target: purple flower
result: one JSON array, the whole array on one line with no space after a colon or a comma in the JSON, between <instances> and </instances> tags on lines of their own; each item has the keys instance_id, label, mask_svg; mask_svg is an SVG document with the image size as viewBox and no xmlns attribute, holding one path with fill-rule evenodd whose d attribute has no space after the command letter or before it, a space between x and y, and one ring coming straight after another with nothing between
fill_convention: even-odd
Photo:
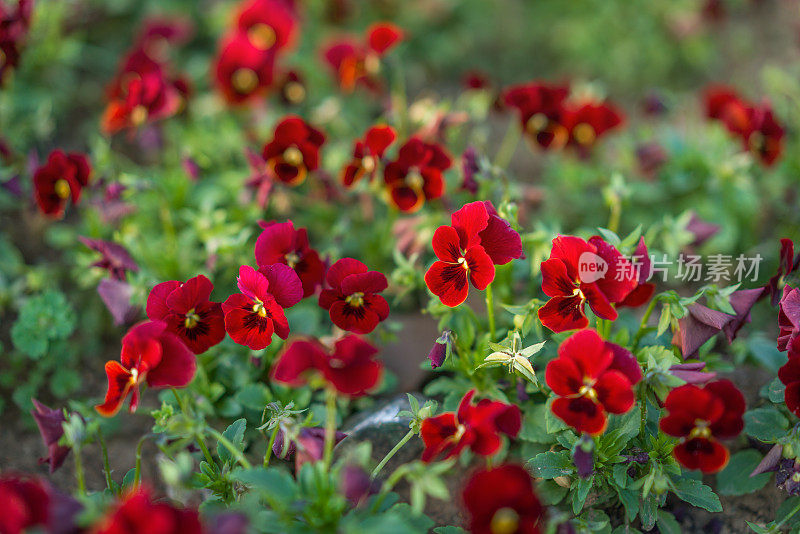
<instances>
[{"instance_id":1,"label":"purple flower","mask_svg":"<svg viewBox=\"0 0 800 534\"><path fill-rule=\"evenodd\" d=\"M362 468L356 465L348 464L343 468L341 476L341 489L347 499L354 508L367 500L370 496L376 494L380 488L380 484L376 481L371 480L369 474Z\"/></svg>"},{"instance_id":2,"label":"purple flower","mask_svg":"<svg viewBox=\"0 0 800 534\"><path fill-rule=\"evenodd\" d=\"M135 321L140 312L140 308L131 304L130 300L134 289L126 282L111 278L105 278L99 282L97 290L100 296L114 319L114 323L117 325L129 324Z\"/></svg>"},{"instance_id":3,"label":"purple flower","mask_svg":"<svg viewBox=\"0 0 800 534\"><path fill-rule=\"evenodd\" d=\"M49 470L52 475L63 463L71 448L59 445L59 441L64 433L62 424L66 421L63 411L52 409L42 404L35 399L31 399L34 407L31 413L36 423L44 443L48 450L48 456L39 459L40 464L49 463Z\"/></svg>"},{"instance_id":4,"label":"purple flower","mask_svg":"<svg viewBox=\"0 0 800 534\"><path fill-rule=\"evenodd\" d=\"M428 359L430 360L432 368L435 369L443 365L447 355L448 347L450 340L450 336L451 332L449 330L443 332L439 338L435 341L434 345L428 355Z\"/></svg>"},{"instance_id":5,"label":"purple flower","mask_svg":"<svg viewBox=\"0 0 800 534\"><path fill-rule=\"evenodd\" d=\"M710 223L701 219L696 213L692 212L691 217L687 225L686 230L695 235L695 240L690 244L693 246L699 246L706 241L715 235L720 231L721 226L716 224Z\"/></svg>"},{"instance_id":6,"label":"purple flower","mask_svg":"<svg viewBox=\"0 0 800 534\"><path fill-rule=\"evenodd\" d=\"M704 362L698 362L694 363L687 363L674 365L670 367L670 373L690 384L703 384L711 380L716 377L716 372L709 372L703 371L706 365Z\"/></svg>"},{"instance_id":7,"label":"purple flower","mask_svg":"<svg viewBox=\"0 0 800 534\"><path fill-rule=\"evenodd\" d=\"M91 265L93 266L108 270L110 275L117 280L126 281L126 271L136 272L140 269L129 253L124 247L116 243L97 239L93 239L78 235L78 239L86 246L102 255L101 259Z\"/></svg>"},{"instance_id":8,"label":"purple flower","mask_svg":"<svg viewBox=\"0 0 800 534\"><path fill-rule=\"evenodd\" d=\"M711 309L698 303L694 303L688 306L688 313L678 321L679 326L674 334L672 342L680 347L684 359L694 356L700 347L723 329L735 316Z\"/></svg>"},{"instance_id":9,"label":"purple flower","mask_svg":"<svg viewBox=\"0 0 800 534\"><path fill-rule=\"evenodd\" d=\"M591 437L585 434L575 445L573 449L573 462L577 470L577 473L580 478L587 478L593 474L594 470L594 443Z\"/></svg>"},{"instance_id":10,"label":"purple flower","mask_svg":"<svg viewBox=\"0 0 800 534\"><path fill-rule=\"evenodd\" d=\"M480 167L478 163L478 156L476 150L470 146L464 152L462 156L463 181L460 189L465 190L474 195L478 193L478 184L474 176L480 172Z\"/></svg>"}]
</instances>

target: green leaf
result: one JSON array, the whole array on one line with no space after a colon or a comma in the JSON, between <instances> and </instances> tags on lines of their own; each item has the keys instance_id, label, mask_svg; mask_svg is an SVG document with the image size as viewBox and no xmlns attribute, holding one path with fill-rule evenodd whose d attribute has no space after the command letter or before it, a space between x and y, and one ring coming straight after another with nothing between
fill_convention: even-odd
<instances>
[{"instance_id":1,"label":"green leaf","mask_svg":"<svg viewBox=\"0 0 800 534\"><path fill-rule=\"evenodd\" d=\"M764 442L774 442L785 435L789 425L788 419L774 407L762 407L746 412L744 415L745 426L744 431L749 435Z\"/></svg>"},{"instance_id":2,"label":"green leaf","mask_svg":"<svg viewBox=\"0 0 800 534\"><path fill-rule=\"evenodd\" d=\"M547 429L546 417L547 407L545 404L539 404L525 412L521 429L518 437L519 439L535 443L550 443L554 441L554 437Z\"/></svg>"},{"instance_id":3,"label":"green leaf","mask_svg":"<svg viewBox=\"0 0 800 534\"><path fill-rule=\"evenodd\" d=\"M453 526L444 526L442 527L437 527L433 529L433 532L437 534L469 534L465 530L459 527Z\"/></svg>"},{"instance_id":4,"label":"green leaf","mask_svg":"<svg viewBox=\"0 0 800 534\"><path fill-rule=\"evenodd\" d=\"M664 510L658 510L656 523L661 534L681 534L682 532L681 526L672 514Z\"/></svg>"},{"instance_id":5,"label":"green leaf","mask_svg":"<svg viewBox=\"0 0 800 534\"><path fill-rule=\"evenodd\" d=\"M265 406L272 400L272 395L270 391L264 384L258 383L253 383L245 386L239 390L235 397L236 401L243 406L254 410L263 411Z\"/></svg>"},{"instance_id":6,"label":"green leaf","mask_svg":"<svg viewBox=\"0 0 800 534\"><path fill-rule=\"evenodd\" d=\"M244 433L246 426L246 419L242 418L235 421L221 434L242 452L244 449ZM217 449L217 453L221 461L224 463L232 464L235 460L232 454L225 446L218 442Z\"/></svg>"},{"instance_id":7,"label":"green leaf","mask_svg":"<svg viewBox=\"0 0 800 534\"><path fill-rule=\"evenodd\" d=\"M634 490L615 488L620 500L624 507L628 521L633 521L639 512L639 492Z\"/></svg>"},{"instance_id":8,"label":"green leaf","mask_svg":"<svg viewBox=\"0 0 800 534\"><path fill-rule=\"evenodd\" d=\"M786 356L778 350L773 338L771 341L761 334L756 336L752 336L747 340L747 345L752 356L762 365L772 372L776 374L778 370L786 361Z\"/></svg>"},{"instance_id":9,"label":"green leaf","mask_svg":"<svg viewBox=\"0 0 800 534\"><path fill-rule=\"evenodd\" d=\"M736 496L751 493L763 488L770 479L772 474L768 472L751 477L749 475L761 461L762 457L758 450L748 449L737 453L731 456L729 463L717 476L717 492L722 495Z\"/></svg>"},{"instance_id":10,"label":"green leaf","mask_svg":"<svg viewBox=\"0 0 800 534\"><path fill-rule=\"evenodd\" d=\"M767 395L769 399L772 403L779 404L783 403L785 399L785 391L786 387L777 377L767 385Z\"/></svg>"},{"instance_id":11,"label":"green leaf","mask_svg":"<svg viewBox=\"0 0 800 534\"><path fill-rule=\"evenodd\" d=\"M685 478L675 482L675 494L682 500L690 504L704 509L711 512L722 512L722 507L719 498L710 487L697 480Z\"/></svg>"},{"instance_id":12,"label":"green leaf","mask_svg":"<svg viewBox=\"0 0 800 534\"><path fill-rule=\"evenodd\" d=\"M295 481L287 472L277 468L272 468L266 469L262 467L258 467L248 470L238 470L231 473L230 477L270 497L270 498L284 503L291 503L296 497L297 489Z\"/></svg>"},{"instance_id":13,"label":"green leaf","mask_svg":"<svg viewBox=\"0 0 800 534\"><path fill-rule=\"evenodd\" d=\"M570 474L573 470L572 459L567 451L561 451L557 452L550 451L538 454L529 463L534 475L542 478L549 479Z\"/></svg>"}]
</instances>

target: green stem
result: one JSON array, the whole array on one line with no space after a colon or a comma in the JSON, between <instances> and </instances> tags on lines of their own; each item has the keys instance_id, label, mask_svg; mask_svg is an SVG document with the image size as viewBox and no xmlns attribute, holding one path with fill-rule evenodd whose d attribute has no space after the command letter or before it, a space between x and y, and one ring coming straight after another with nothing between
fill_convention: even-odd
<instances>
[{"instance_id":1,"label":"green stem","mask_svg":"<svg viewBox=\"0 0 800 534\"><path fill-rule=\"evenodd\" d=\"M223 445L236 459L240 465L246 469L251 469L252 465L246 458L240 450L223 435L211 427L206 430Z\"/></svg>"},{"instance_id":2,"label":"green stem","mask_svg":"<svg viewBox=\"0 0 800 534\"><path fill-rule=\"evenodd\" d=\"M376 478L381 471L392 457L416 434L413 430L409 430L409 431L386 455L374 469L371 474L372 479Z\"/></svg>"},{"instance_id":3,"label":"green stem","mask_svg":"<svg viewBox=\"0 0 800 534\"><path fill-rule=\"evenodd\" d=\"M274 443L275 443L280 426L276 424L276 426L272 433L266 449L263 462L263 466L266 468L269 464L272 455Z\"/></svg>"},{"instance_id":4,"label":"green stem","mask_svg":"<svg viewBox=\"0 0 800 534\"><path fill-rule=\"evenodd\" d=\"M82 464L81 447L73 447L73 453L75 469L75 473L78 487L78 491L82 496L87 494L86 490L83 467Z\"/></svg>"},{"instance_id":5,"label":"green stem","mask_svg":"<svg viewBox=\"0 0 800 534\"><path fill-rule=\"evenodd\" d=\"M336 418L336 391L329 387L326 391L326 414L325 437L323 461L326 471L331 467L332 456L335 440Z\"/></svg>"},{"instance_id":6,"label":"green stem","mask_svg":"<svg viewBox=\"0 0 800 534\"><path fill-rule=\"evenodd\" d=\"M197 434L197 442L200 447L209 466L213 466L215 463L213 457L204 441L202 434Z\"/></svg>"},{"instance_id":7,"label":"green stem","mask_svg":"<svg viewBox=\"0 0 800 534\"><path fill-rule=\"evenodd\" d=\"M398 467L387 479L384 483L379 494L374 502L372 506L372 512L375 513L380 507L380 506L386 497L391 491L394 486L400 481L405 474L407 463Z\"/></svg>"},{"instance_id":8,"label":"green stem","mask_svg":"<svg viewBox=\"0 0 800 534\"><path fill-rule=\"evenodd\" d=\"M521 137L522 131L516 120L511 120L508 128L497 152L495 156L494 162L494 166L504 170L509 165Z\"/></svg>"},{"instance_id":9,"label":"green stem","mask_svg":"<svg viewBox=\"0 0 800 534\"><path fill-rule=\"evenodd\" d=\"M644 334L647 327L648 322L652 314L659 299L657 298L653 298L647 308L643 316L638 330L633 340L632 345L631 352L635 353Z\"/></svg>"},{"instance_id":10,"label":"green stem","mask_svg":"<svg viewBox=\"0 0 800 534\"><path fill-rule=\"evenodd\" d=\"M191 415L187 413L186 407L181 397L178 392L175 388L171 388L171 390L177 402L179 408L182 413L188 417Z\"/></svg>"},{"instance_id":11,"label":"green stem","mask_svg":"<svg viewBox=\"0 0 800 534\"><path fill-rule=\"evenodd\" d=\"M134 487L138 487L141 479L141 463L142 449L143 445L147 438L147 436L143 436L139 441L137 445L136 451L136 455L134 475Z\"/></svg>"},{"instance_id":12,"label":"green stem","mask_svg":"<svg viewBox=\"0 0 800 534\"><path fill-rule=\"evenodd\" d=\"M101 428L98 425L97 430L97 435L99 444L101 448L103 460L104 470L107 487L110 490L112 490L113 485L107 448Z\"/></svg>"},{"instance_id":13,"label":"green stem","mask_svg":"<svg viewBox=\"0 0 800 534\"><path fill-rule=\"evenodd\" d=\"M799 503L796 507L785 516L781 519L781 521L776 524L776 527L779 528L785 523L791 519L799 510L800 512L800 505Z\"/></svg>"},{"instance_id":14,"label":"green stem","mask_svg":"<svg viewBox=\"0 0 800 534\"><path fill-rule=\"evenodd\" d=\"M492 284L490 283L486 288L485 293L486 303L488 322L489 323L490 341L494 342L496 337L495 332L495 323L494 308L493 297Z\"/></svg>"},{"instance_id":15,"label":"green stem","mask_svg":"<svg viewBox=\"0 0 800 534\"><path fill-rule=\"evenodd\" d=\"M615 233L618 231L621 215L622 208L622 204L619 198L615 196L612 204L611 202L609 219L607 227L610 230Z\"/></svg>"}]
</instances>

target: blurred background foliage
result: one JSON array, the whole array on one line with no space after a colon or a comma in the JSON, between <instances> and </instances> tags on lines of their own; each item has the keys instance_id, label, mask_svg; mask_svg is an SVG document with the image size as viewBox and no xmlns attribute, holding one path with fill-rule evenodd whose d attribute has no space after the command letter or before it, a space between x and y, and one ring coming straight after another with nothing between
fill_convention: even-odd
<instances>
[{"instance_id":1,"label":"blurred background foliage","mask_svg":"<svg viewBox=\"0 0 800 534\"><path fill-rule=\"evenodd\" d=\"M513 202L533 264L514 269L534 272L555 231L589 234L609 221L611 208L621 208L620 233L626 235L639 225L658 236L650 250L677 253L693 241L686 229L689 210L722 228L699 252L763 256L761 280L770 277L777 263L777 237L800 237L797 192L800 159L796 134L800 119L800 56L797 5L779 0L723 0L724 15L709 14L706 1L554 0L303 0L300 40L283 64L303 73L309 97L299 106L287 107L274 95L252 107L229 109L212 89L210 67L220 37L230 25L236 2L199 0L37 0L33 25L20 65L0 92L0 133L16 155L0 172L0 183L19 174L24 194L21 200L0 189L0 400L26 408L32 394L65 399L78 393L100 396L103 362L116 356L124 327L116 326L94 290L104 273L90 266L98 256L76 241L78 235L115 241L126 247L142 269L130 276L134 303L143 306L149 289L160 281L206 274L215 282L214 300L222 300L233 291L238 266L252 263L258 220L294 219L296 226L308 227L312 245L331 259L351 255L392 276L395 314L417 310L426 297L422 275L429 262L429 237L448 212L473 198L461 190L460 153L474 145L483 160L481 198ZM419 214L414 230L424 252L419 260L396 254L391 232L397 218L364 183L354 192L326 188L349 157L353 142L379 117L406 128L406 135L443 114L467 114L446 131L446 142L456 162L447 175L449 193L446 203L434 203ZM144 150L123 135L108 139L98 131L107 86L142 21L151 16L176 15L193 22L192 41L172 51L172 65L189 76L194 89L186 112L163 123L155 149ZM534 79L573 82L586 91L609 98L629 115L627 129L604 140L587 160L570 153L541 153L521 140L508 169L491 167L506 132L517 119L493 106L497 89ZM278 119L289 112L302 115L327 133L321 172L298 190L278 190L262 210L244 185L250 173L244 149L260 150ZM102 187L95 187L62 222L44 221L30 201L32 161L42 161L53 147L88 152L95 170L94 184L120 183L126 187L122 199L136 209L112 225L102 217ZM389 19L405 29L408 38L385 64L394 109L385 113L389 99L360 93L341 95L320 59L320 46L342 33L361 34L370 23ZM784 157L772 168L761 167L719 126L703 119L699 92L710 82L731 84L752 101L770 100L788 132ZM208 398L227 406L217 412L231 417L272 397L272 393L258 384L280 344L274 342L253 374L247 350L227 340L203 356ZM290 310L290 320L308 334L328 334L324 313L312 299ZM655 173L642 173L635 152L649 142L663 147L669 157ZM470 71L482 72L492 89L465 92L462 80ZM530 278L518 288L523 301L539 294L538 281ZM198 165L199 179L191 181L184 168L186 157ZM646 102L656 100L666 111L656 115L643 113ZM385 340L393 338L396 326L378 331ZM242 402L224 392L243 392ZM408 356L422 362L424 353Z\"/></svg>"}]
</instances>

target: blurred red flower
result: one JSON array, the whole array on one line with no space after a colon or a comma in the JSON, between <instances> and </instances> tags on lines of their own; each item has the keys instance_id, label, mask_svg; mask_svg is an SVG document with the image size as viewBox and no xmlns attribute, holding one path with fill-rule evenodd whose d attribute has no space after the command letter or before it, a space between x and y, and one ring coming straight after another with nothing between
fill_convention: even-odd
<instances>
[{"instance_id":1,"label":"blurred red flower","mask_svg":"<svg viewBox=\"0 0 800 534\"><path fill-rule=\"evenodd\" d=\"M263 147L262 156L275 179L292 186L300 185L306 179L308 172L316 170L319 166L320 148L326 140L323 133L311 126L298 116L287 116L275 128L273 139Z\"/></svg>"},{"instance_id":2,"label":"blurred red flower","mask_svg":"<svg viewBox=\"0 0 800 534\"><path fill-rule=\"evenodd\" d=\"M255 247L255 257L259 270L275 263L281 263L289 266L296 272L303 286L303 299L313 294L318 286L322 284L326 268L317 251L310 247L306 228L295 229L293 224L290 220L283 223L271 222L259 222L263 230L257 239Z\"/></svg>"},{"instance_id":3,"label":"blurred red flower","mask_svg":"<svg viewBox=\"0 0 800 534\"><path fill-rule=\"evenodd\" d=\"M552 404L551 409L554 414L577 431L595 435L603 433L607 425L606 413L622 414L631 409L635 401L631 380L641 376L641 369L634 369L623 348L603 341L595 331L587 329L576 332L559 345L558 357L547 365L545 378L548 385L558 397Z\"/></svg>"},{"instance_id":4,"label":"blurred red flower","mask_svg":"<svg viewBox=\"0 0 800 534\"><path fill-rule=\"evenodd\" d=\"M362 85L370 90L377 91L381 89L381 81L378 75L381 65L381 58L404 38L404 33L400 28L388 22L374 24L367 30L364 42L349 38L343 38L332 43L323 50L323 58L333 71L337 82L341 89L347 92L353 91L358 84Z\"/></svg>"},{"instance_id":5,"label":"blurred red flower","mask_svg":"<svg viewBox=\"0 0 800 534\"><path fill-rule=\"evenodd\" d=\"M389 304L379 293L388 287L387 279L382 273L369 270L365 264L352 258L343 258L334 263L327 271L326 279L330 288L323 289L319 297L319 305L328 311L332 322L341 329L360 334L371 333L377 325L389 316Z\"/></svg>"},{"instance_id":6,"label":"blurred red flower","mask_svg":"<svg viewBox=\"0 0 800 534\"><path fill-rule=\"evenodd\" d=\"M63 216L67 201L71 200L74 206L79 202L82 188L88 185L92 170L88 159L85 155L77 153L66 153L59 148L50 153L46 162L35 171L33 178L35 198L41 212L49 217L56 218Z\"/></svg>"},{"instance_id":7,"label":"blurred red flower","mask_svg":"<svg viewBox=\"0 0 800 534\"><path fill-rule=\"evenodd\" d=\"M445 186L443 172L449 168L452 162L450 157L442 147L436 144L425 142L418 138L412 136L399 150L397 159L386 164L384 171L384 180L389 192L392 204L400 210L407 213L418 211L426 200L432 200L441 197L444 192Z\"/></svg>"},{"instance_id":8,"label":"blurred red flower","mask_svg":"<svg viewBox=\"0 0 800 534\"><path fill-rule=\"evenodd\" d=\"M184 387L193 379L196 369L196 358L176 335L168 331L167 323L160 321L146 321L133 326L122 339L121 363L114 361L107 362L105 368L108 380L108 390L103 404L94 407L102 416L109 417L115 415L121 407L127 397L131 394L130 411L135 412L139 401L139 387L143 381L153 388Z\"/></svg>"},{"instance_id":9,"label":"blurred red flower","mask_svg":"<svg viewBox=\"0 0 800 534\"><path fill-rule=\"evenodd\" d=\"M316 340L297 340L292 342L279 357L272 370L271 376L273 380L296 387L306 384L308 373L317 373L333 388L339 393L351 397L360 397L365 395L379 383L384 368L381 363L374 359L378 349L356 335L349 334L336 342L332 353L328 352L322 344Z\"/></svg>"},{"instance_id":10,"label":"blurred red flower","mask_svg":"<svg viewBox=\"0 0 800 534\"><path fill-rule=\"evenodd\" d=\"M586 302L598 317L610 320L618 318L613 304L622 302L639 285L635 267L620 254L618 250L597 236L592 237L588 242L574 236L559 236L553 240L553 245L549 259L542 263L542 290L551 299L537 312L543 324L554 332L585 328L589 324L584 309Z\"/></svg>"},{"instance_id":11,"label":"blurred red flower","mask_svg":"<svg viewBox=\"0 0 800 534\"><path fill-rule=\"evenodd\" d=\"M469 390L461 400L457 412L448 412L422 420L420 434L425 446L421 461L426 462L458 456L468 446L474 453L484 456L491 456L498 452L502 444L501 433L515 438L521 427L521 413L517 406L482 398L477 404L471 404L476 390Z\"/></svg>"},{"instance_id":12,"label":"blurred red flower","mask_svg":"<svg viewBox=\"0 0 800 534\"><path fill-rule=\"evenodd\" d=\"M621 126L625 119L621 111L609 103L603 102L593 102L581 102L576 104L568 103L562 112L561 123L569 133L568 144L582 150L589 150L599 138L608 132Z\"/></svg>"},{"instance_id":13,"label":"blurred red flower","mask_svg":"<svg viewBox=\"0 0 800 534\"><path fill-rule=\"evenodd\" d=\"M533 141L543 148L560 148L567 144L569 133L560 123L563 104L570 92L569 86L536 82L532 82L507 88L503 94L503 100L506 106L516 110L523 130Z\"/></svg>"},{"instance_id":14,"label":"blurred red flower","mask_svg":"<svg viewBox=\"0 0 800 534\"><path fill-rule=\"evenodd\" d=\"M194 354L201 354L224 339L225 335L224 315L220 303L209 301L214 286L205 275L198 275L183 283L175 280L163 282L152 288L147 300L146 312L149 320L166 322L168 330L179 337Z\"/></svg>"},{"instance_id":15,"label":"blurred red flower","mask_svg":"<svg viewBox=\"0 0 800 534\"><path fill-rule=\"evenodd\" d=\"M778 376L780 380L785 386L784 400L788 409L797 416L800 417L800 338L796 337L789 343L788 350L788 361L779 369Z\"/></svg>"},{"instance_id":16,"label":"blurred red flower","mask_svg":"<svg viewBox=\"0 0 800 534\"><path fill-rule=\"evenodd\" d=\"M50 497L44 485L37 479L6 474L0 478L0 529L1 534L22 534L26 532L32 532L38 527L45 531L49 531L48 525L50 521Z\"/></svg>"},{"instance_id":17,"label":"blurred red flower","mask_svg":"<svg viewBox=\"0 0 800 534\"><path fill-rule=\"evenodd\" d=\"M214 76L216 85L228 103L235 104L240 104L264 94L272 84L274 77L275 55L273 51L262 51L254 46L246 34L236 33L222 39L220 46L220 51L214 63Z\"/></svg>"},{"instance_id":18,"label":"blurred red flower","mask_svg":"<svg viewBox=\"0 0 800 534\"><path fill-rule=\"evenodd\" d=\"M295 39L298 28L296 16L282 0L250 0L241 6L237 19L237 30L244 35L256 49L263 51L274 51L286 49L292 45Z\"/></svg>"},{"instance_id":19,"label":"blurred red flower","mask_svg":"<svg viewBox=\"0 0 800 534\"><path fill-rule=\"evenodd\" d=\"M225 315L225 329L236 343L247 346L253 350L263 349L271 343L273 332L283 339L288 337L290 331L288 321L283 310L293 306L302 299L303 291L300 279L292 268L283 264L277 263L266 266L258 271L248 266L241 266L237 283L240 292L231 296L221 305Z\"/></svg>"},{"instance_id":20,"label":"blurred red flower","mask_svg":"<svg viewBox=\"0 0 800 534\"><path fill-rule=\"evenodd\" d=\"M197 510L178 508L166 502L156 502L147 489L139 488L126 496L109 511L98 523L91 532L98 534L138 534L144 532L155 534L202 534L204 531Z\"/></svg>"},{"instance_id":21,"label":"blurred red flower","mask_svg":"<svg viewBox=\"0 0 800 534\"><path fill-rule=\"evenodd\" d=\"M539 525L546 510L535 494L530 474L523 467L512 464L504 464L493 468L481 470L472 475L464 488L462 497L469 516L468 523L469 531L474 534L496 534L501 533L538 534L542 531Z\"/></svg>"},{"instance_id":22,"label":"blurred red flower","mask_svg":"<svg viewBox=\"0 0 800 534\"><path fill-rule=\"evenodd\" d=\"M365 133L364 140L356 140L351 161L344 167L342 174L342 182L346 187L350 187L364 177L371 181L380 161L386 150L396 140L396 132L391 126L373 126Z\"/></svg>"},{"instance_id":23,"label":"blurred red flower","mask_svg":"<svg viewBox=\"0 0 800 534\"><path fill-rule=\"evenodd\" d=\"M59 442L64 433L62 424L67 421L63 410L52 409L36 400L31 398L34 408L31 412L44 443L48 450L48 456L39 459L40 464L48 463L50 474L54 473L63 463L71 449L67 446L59 445ZM4 532L1 528L0 532Z\"/></svg>"},{"instance_id":24,"label":"blurred red flower","mask_svg":"<svg viewBox=\"0 0 800 534\"><path fill-rule=\"evenodd\" d=\"M707 383L703 388L689 384L673 389L666 398L664 406L669 414L660 420L660 428L666 434L680 438L680 443L673 449L673 454L680 464L689 469L698 469L706 474L718 472L727 464L729 457L729 450L717 440L734 438L742 431L744 424L742 416L745 410L745 400L740 391L728 379Z\"/></svg>"}]
</instances>

